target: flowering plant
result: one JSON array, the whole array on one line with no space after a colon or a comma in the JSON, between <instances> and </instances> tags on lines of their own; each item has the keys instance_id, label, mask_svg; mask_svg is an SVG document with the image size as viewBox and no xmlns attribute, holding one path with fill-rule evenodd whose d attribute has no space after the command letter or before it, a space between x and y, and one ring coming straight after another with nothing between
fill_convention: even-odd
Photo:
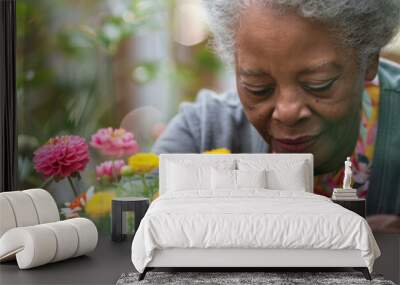
<instances>
[{"instance_id":1,"label":"flowering plant","mask_svg":"<svg viewBox=\"0 0 400 285\"><path fill-rule=\"evenodd\" d=\"M107 215L111 210L111 201L114 196L141 196L148 197L151 201L158 197L158 177L159 157L153 153L139 152L139 145L136 141L134 135L124 129L102 128L92 135L90 145L100 153L102 158L107 158L95 167L97 186L90 186L88 190L81 193L77 190L72 180L74 178L80 178L80 172L85 169L89 161L89 147L84 138L77 136L60 136L52 138L34 153L34 159L35 169L44 175L47 179L43 187L51 182L67 178L75 196L72 201L65 203L66 207L61 209L61 213L67 218L77 217L83 214L98 221L100 226L110 221ZM231 152L227 149L221 148L205 151L204 154L226 154Z\"/></svg>"},{"instance_id":2,"label":"flowering plant","mask_svg":"<svg viewBox=\"0 0 400 285\"><path fill-rule=\"evenodd\" d=\"M123 160L114 160L116 161L109 160L111 161L106 161L97 166L96 167L96 176L98 181L110 182L115 181L119 179L121 175L121 170L125 165L125 161Z\"/></svg>"},{"instance_id":3,"label":"flowering plant","mask_svg":"<svg viewBox=\"0 0 400 285\"><path fill-rule=\"evenodd\" d=\"M215 149L204 151L203 154L229 154L232 152L228 149L224 148L217 148L219 149Z\"/></svg>"},{"instance_id":4,"label":"flowering plant","mask_svg":"<svg viewBox=\"0 0 400 285\"><path fill-rule=\"evenodd\" d=\"M99 150L102 154L106 156L121 157L135 153L139 150L139 146L134 138L134 135L122 128L116 129L110 127L99 129L91 138L91 146Z\"/></svg>"},{"instance_id":5,"label":"flowering plant","mask_svg":"<svg viewBox=\"0 0 400 285\"><path fill-rule=\"evenodd\" d=\"M158 177L154 172L158 167L158 156L151 153L138 153L139 146L135 139L133 133L129 132L122 128L114 129L109 127L100 129L91 137L91 146L100 152L100 154L109 159L96 166L96 171L97 181L104 187L112 188L117 190L117 196L144 196L152 199L158 188ZM127 164L122 158L126 157Z\"/></svg>"},{"instance_id":6,"label":"flowering plant","mask_svg":"<svg viewBox=\"0 0 400 285\"><path fill-rule=\"evenodd\" d=\"M121 175L122 177L120 185L127 193L134 196L138 194L134 186L133 182L140 182L141 195L147 197L151 200L153 200L157 197L158 189L158 173L154 172L159 168L159 159L157 155L153 153L145 153L141 152L133 155L128 158L128 165L124 166L121 170Z\"/></svg>"},{"instance_id":7,"label":"flowering plant","mask_svg":"<svg viewBox=\"0 0 400 285\"><path fill-rule=\"evenodd\" d=\"M100 155L100 163L95 168L97 186L91 186L85 191L79 192L72 179L80 179L80 174L86 167L89 161L89 146L82 137L71 135L54 137L41 147L35 151L33 160L36 171L43 174L46 180L42 187L44 188L53 181L59 181L66 178L73 191L73 199L65 204L60 210L62 215L66 218L72 218L82 216L87 216L94 220L99 230L107 231L110 223L108 215L111 210L112 198L116 196L144 196L154 200L158 191L158 175L156 171L158 167L158 156L154 154L139 152L139 145L136 141L134 135L124 129L102 128L91 136L90 144Z\"/></svg>"},{"instance_id":8,"label":"flowering plant","mask_svg":"<svg viewBox=\"0 0 400 285\"><path fill-rule=\"evenodd\" d=\"M84 138L77 136L59 136L52 138L44 145L34 152L34 156L33 160L35 169L37 172L41 173L47 178L46 182L42 185L42 189L53 180L58 181L67 178L75 196L78 196L78 192L74 185L71 177L76 177L80 178L79 172L84 170L89 161L88 146L86 143Z\"/></svg>"}]
</instances>

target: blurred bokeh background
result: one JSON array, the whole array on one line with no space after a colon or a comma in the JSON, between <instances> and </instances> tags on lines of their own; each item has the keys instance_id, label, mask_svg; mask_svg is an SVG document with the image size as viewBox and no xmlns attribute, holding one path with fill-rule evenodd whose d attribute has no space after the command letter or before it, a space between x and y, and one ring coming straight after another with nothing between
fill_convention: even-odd
<instances>
[{"instance_id":1,"label":"blurred bokeh background","mask_svg":"<svg viewBox=\"0 0 400 285\"><path fill-rule=\"evenodd\" d=\"M44 179L34 171L32 160L32 153L54 135L75 134L88 139L98 128L122 126L133 133L142 150L147 152L170 118L177 112L180 101L194 100L199 89L208 88L221 91L232 86L232 79L210 47L202 9L199 0L174 1L170 0L18 0L17 5L17 66L19 177L18 187L22 189L40 186ZM94 182L94 168L90 164L84 174L89 184ZM69 200L68 195L60 199Z\"/></svg>"},{"instance_id":2,"label":"blurred bokeh background","mask_svg":"<svg viewBox=\"0 0 400 285\"><path fill-rule=\"evenodd\" d=\"M149 151L152 144L168 122L177 113L180 101L193 101L201 88L209 88L219 92L234 88L233 75L220 61L210 47L208 31L200 0L17 0L17 83L18 117L18 166L19 174L18 189L37 187L43 183L43 177L34 170L32 160L33 152L51 137L66 134L79 135L87 139L100 128L109 127L117 128L121 126L133 133L142 151ZM61 181L47 186L60 203L72 200L72 191L65 190L66 182ZM96 183L95 169L96 161L92 159L83 174L79 184L81 191ZM400 62L400 37L385 50L385 56Z\"/></svg>"}]
</instances>

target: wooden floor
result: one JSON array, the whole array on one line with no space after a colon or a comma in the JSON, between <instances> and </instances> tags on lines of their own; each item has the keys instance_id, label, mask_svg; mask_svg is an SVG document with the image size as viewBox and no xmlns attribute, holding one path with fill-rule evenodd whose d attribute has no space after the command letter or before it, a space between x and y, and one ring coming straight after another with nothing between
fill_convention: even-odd
<instances>
[{"instance_id":1,"label":"wooden floor","mask_svg":"<svg viewBox=\"0 0 400 285\"><path fill-rule=\"evenodd\" d=\"M130 256L131 239L123 242L116 243L111 241L109 237L100 237L96 250L86 256L83 256L26 270L19 270L16 261L0 264L0 285L31 284L115 284L122 273L134 271Z\"/></svg>"}]
</instances>

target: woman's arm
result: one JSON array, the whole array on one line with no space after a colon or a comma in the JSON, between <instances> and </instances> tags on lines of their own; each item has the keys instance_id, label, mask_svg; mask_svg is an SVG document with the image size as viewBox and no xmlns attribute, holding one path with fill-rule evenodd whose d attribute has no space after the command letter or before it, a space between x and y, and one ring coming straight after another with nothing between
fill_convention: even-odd
<instances>
[{"instance_id":1,"label":"woman's arm","mask_svg":"<svg viewBox=\"0 0 400 285\"><path fill-rule=\"evenodd\" d=\"M165 130L152 147L152 151L158 154L163 153L200 153L204 151L219 148L227 148L234 152L241 152L239 151L252 152L253 138L249 132L250 127L247 119L244 123L244 117L239 99L235 93L229 92L219 95L210 90L203 89L199 93L195 102L183 102L180 106L178 114L172 119Z\"/></svg>"},{"instance_id":2,"label":"woman's arm","mask_svg":"<svg viewBox=\"0 0 400 285\"><path fill-rule=\"evenodd\" d=\"M196 136L193 132L193 127L190 127L190 123L186 117L187 112L185 112L181 107L181 111L171 120L166 128L157 140L152 147L152 152L159 154L162 153L199 153L198 141L196 141ZM190 119L192 124L197 120L195 112L189 112Z\"/></svg>"}]
</instances>

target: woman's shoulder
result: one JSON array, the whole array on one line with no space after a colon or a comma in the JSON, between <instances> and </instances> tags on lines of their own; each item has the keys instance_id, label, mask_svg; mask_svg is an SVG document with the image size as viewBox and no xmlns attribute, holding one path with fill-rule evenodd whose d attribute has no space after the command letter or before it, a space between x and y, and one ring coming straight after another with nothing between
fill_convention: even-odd
<instances>
[{"instance_id":1,"label":"woman's shoulder","mask_svg":"<svg viewBox=\"0 0 400 285\"><path fill-rule=\"evenodd\" d=\"M194 152L197 153L216 148L225 148L229 149L233 152L251 152L254 145L259 147L257 133L252 128L243 112L243 109L237 94L235 91L230 91L220 94L207 89L202 89L197 95L195 101L191 102L183 102L180 104L179 111L171 120L165 130L152 147L152 151L156 153L173 153L177 152L186 153Z\"/></svg>"},{"instance_id":2,"label":"woman's shoulder","mask_svg":"<svg viewBox=\"0 0 400 285\"><path fill-rule=\"evenodd\" d=\"M204 120L212 119L216 117L230 117L237 121L241 121L243 118L243 113L242 106L236 91L232 90L224 92L220 94L214 91L207 89L201 89L198 93L194 102L182 102L179 108L181 113L187 114L191 117L195 115L199 116Z\"/></svg>"},{"instance_id":3,"label":"woman's shoulder","mask_svg":"<svg viewBox=\"0 0 400 285\"><path fill-rule=\"evenodd\" d=\"M194 102L185 102L181 103L181 106L185 106L189 104L205 105L217 108L226 108L224 107L233 108L239 107L241 106L239 98L236 91L232 90L227 91L223 93L218 93L212 90L208 89L201 89L198 93Z\"/></svg>"},{"instance_id":4,"label":"woman's shoulder","mask_svg":"<svg viewBox=\"0 0 400 285\"><path fill-rule=\"evenodd\" d=\"M381 89L383 92L387 91L391 91L396 93L400 95L400 64L390 60L381 58L379 62L379 79L381 87Z\"/></svg>"}]
</instances>

